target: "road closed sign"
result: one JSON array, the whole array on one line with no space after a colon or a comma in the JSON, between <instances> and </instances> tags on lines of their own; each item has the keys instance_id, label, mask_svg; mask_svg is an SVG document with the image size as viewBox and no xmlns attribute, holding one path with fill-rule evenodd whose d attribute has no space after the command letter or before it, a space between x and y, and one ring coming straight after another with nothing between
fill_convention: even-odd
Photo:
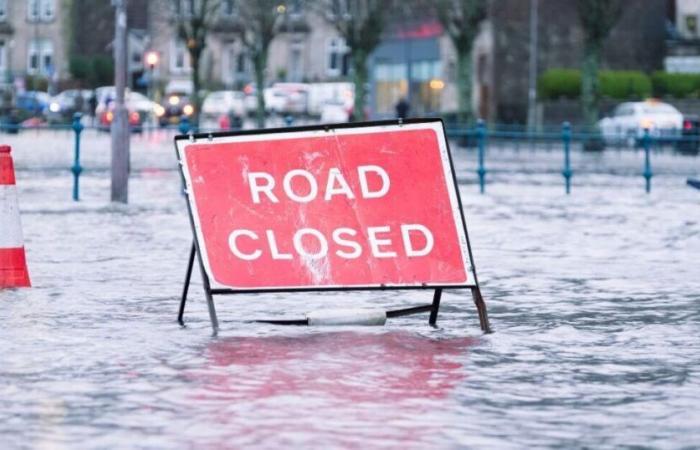
<instances>
[{"instance_id":1,"label":"road closed sign","mask_svg":"<svg viewBox=\"0 0 700 450\"><path fill-rule=\"evenodd\" d=\"M468 239L442 122L437 119L399 124L395 122L258 131L193 139L178 139L176 143L201 262L213 288L232 290L385 287L475 286Z\"/></svg>"}]
</instances>

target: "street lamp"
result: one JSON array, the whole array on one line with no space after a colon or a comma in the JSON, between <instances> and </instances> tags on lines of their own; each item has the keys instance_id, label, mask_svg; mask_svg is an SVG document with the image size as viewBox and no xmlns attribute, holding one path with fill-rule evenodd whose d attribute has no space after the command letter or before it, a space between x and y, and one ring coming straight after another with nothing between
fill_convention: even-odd
<instances>
[{"instance_id":1,"label":"street lamp","mask_svg":"<svg viewBox=\"0 0 700 450\"><path fill-rule=\"evenodd\" d=\"M159 63L159 54L155 51L148 51L145 55L145 61L149 69L148 90L148 97L153 101L153 87L155 66Z\"/></svg>"}]
</instances>

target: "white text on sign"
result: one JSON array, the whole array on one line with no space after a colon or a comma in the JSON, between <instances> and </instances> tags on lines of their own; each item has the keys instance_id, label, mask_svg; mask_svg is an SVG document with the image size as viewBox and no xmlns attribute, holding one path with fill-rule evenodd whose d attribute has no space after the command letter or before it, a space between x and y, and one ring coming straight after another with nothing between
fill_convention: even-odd
<instances>
[{"instance_id":1,"label":"white text on sign","mask_svg":"<svg viewBox=\"0 0 700 450\"><path fill-rule=\"evenodd\" d=\"M247 261L257 260L267 252L273 260L292 260L295 254L304 259L316 260L328 257L331 253L343 259L357 259L363 255L363 246L358 242L361 237L365 237L370 255L375 258L394 258L398 256L419 257L428 255L434 247L434 237L432 232L423 224L407 223L399 226L401 238L399 244L390 238L391 226L374 226L359 230L348 227L340 227L333 230L329 238L315 228L301 228L280 241L273 230L267 229L262 233L247 229L237 229L231 232L228 239L229 248L237 258ZM311 172L301 169L294 169L287 172L279 183L272 174L260 171L247 173L247 179L252 201L256 205L263 202L280 203L280 197L299 203L309 203L319 197L319 186L325 186L322 195L323 201L329 201L338 195L351 199L379 199L389 194L391 184L389 175L385 169L376 165L359 165L357 169L359 192L355 194L339 168L329 168L325 182L319 182ZM298 189L299 185L305 185L304 191Z\"/></svg>"}]
</instances>

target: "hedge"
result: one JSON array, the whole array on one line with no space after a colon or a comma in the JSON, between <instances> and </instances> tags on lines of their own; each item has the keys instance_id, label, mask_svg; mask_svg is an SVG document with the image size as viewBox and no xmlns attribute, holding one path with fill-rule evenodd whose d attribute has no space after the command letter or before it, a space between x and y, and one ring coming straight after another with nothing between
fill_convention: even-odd
<instances>
[{"instance_id":1,"label":"hedge","mask_svg":"<svg viewBox=\"0 0 700 450\"><path fill-rule=\"evenodd\" d=\"M543 99L574 98L579 98L581 91L581 74L579 70L571 69L549 69L540 76L538 82L538 96Z\"/></svg>"},{"instance_id":2,"label":"hedge","mask_svg":"<svg viewBox=\"0 0 700 450\"><path fill-rule=\"evenodd\" d=\"M648 97L652 94L652 81L645 73L637 71L600 71L598 77L601 96L616 99L642 99ZM581 71L574 69L549 69L540 76L538 82L538 87L540 98L545 99L552 99L567 98L572 99L579 98L581 94Z\"/></svg>"},{"instance_id":3,"label":"hedge","mask_svg":"<svg viewBox=\"0 0 700 450\"><path fill-rule=\"evenodd\" d=\"M600 90L601 96L616 99L642 99L650 97L652 93L652 83L650 78L644 73L637 71L600 71L599 76Z\"/></svg>"},{"instance_id":4,"label":"hedge","mask_svg":"<svg viewBox=\"0 0 700 450\"><path fill-rule=\"evenodd\" d=\"M653 92L655 96L662 97L689 98L696 98L700 96L700 74L667 73L659 71L652 74Z\"/></svg>"}]
</instances>

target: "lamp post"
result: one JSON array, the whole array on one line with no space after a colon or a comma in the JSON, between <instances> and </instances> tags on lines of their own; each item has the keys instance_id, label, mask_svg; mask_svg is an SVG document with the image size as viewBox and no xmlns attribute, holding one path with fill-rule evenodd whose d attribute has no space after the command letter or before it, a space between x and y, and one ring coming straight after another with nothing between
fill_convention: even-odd
<instances>
[{"instance_id":1,"label":"lamp post","mask_svg":"<svg viewBox=\"0 0 700 450\"><path fill-rule=\"evenodd\" d=\"M147 88L148 92L147 92L149 100L154 100L153 95L154 97L153 87L154 89L154 76L155 68L159 61L159 54L155 51L148 51L144 58L149 70L149 75Z\"/></svg>"},{"instance_id":2,"label":"lamp post","mask_svg":"<svg viewBox=\"0 0 700 450\"><path fill-rule=\"evenodd\" d=\"M111 0L115 10L115 37L113 46L115 65L115 86L116 94L114 114L111 126L112 153L111 170L111 199L113 202L128 203L128 195L129 161L130 157L129 150L129 134L128 113L125 104L125 94L127 67L127 23L126 4L128 0Z\"/></svg>"}]
</instances>

